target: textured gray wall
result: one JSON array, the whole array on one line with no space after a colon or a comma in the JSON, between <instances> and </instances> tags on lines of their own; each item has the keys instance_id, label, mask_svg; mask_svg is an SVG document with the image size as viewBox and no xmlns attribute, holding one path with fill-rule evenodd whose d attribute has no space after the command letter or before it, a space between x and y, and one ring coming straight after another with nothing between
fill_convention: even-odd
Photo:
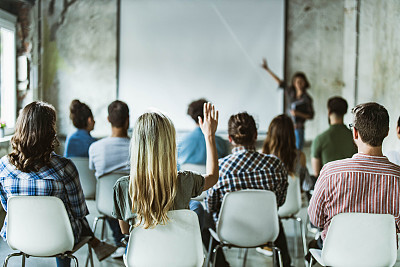
<instances>
[{"instance_id":1,"label":"textured gray wall","mask_svg":"<svg viewBox=\"0 0 400 267\"><path fill-rule=\"evenodd\" d=\"M391 118L391 132L384 144L385 149L400 147L400 142L395 138L394 127L400 112L399 67L400 53L400 33L397 28L400 23L400 1L392 0L383 1L367 0L361 1L360 19L359 75L358 91L355 91L354 79L356 56L356 0L288 0L287 50L286 61L287 66L286 77L290 78L295 71L302 71L306 73L312 86L309 92L313 96L316 113L314 120L307 123L306 139L311 140L319 133L328 127L326 104L328 98L335 95L345 96L351 108L358 102L376 101L384 105L389 110ZM90 105L95 114L97 135L108 135L108 127L106 120L106 106L115 98L116 86L115 58L116 48L116 22L117 0L72 0L66 10L63 0L42 0L43 26L43 93L44 99L54 104L59 111L59 130L61 134L66 134L73 129L68 117L68 105L73 98L78 98ZM346 115L346 123L350 122L352 116ZM53 4L54 12L48 12Z\"/></svg>"}]
</instances>

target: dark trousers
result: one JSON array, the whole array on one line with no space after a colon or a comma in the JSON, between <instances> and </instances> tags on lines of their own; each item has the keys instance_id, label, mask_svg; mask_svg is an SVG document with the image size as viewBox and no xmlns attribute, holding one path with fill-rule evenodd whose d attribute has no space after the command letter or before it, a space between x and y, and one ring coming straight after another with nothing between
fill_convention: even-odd
<instances>
[{"instance_id":1,"label":"dark trousers","mask_svg":"<svg viewBox=\"0 0 400 267\"><path fill-rule=\"evenodd\" d=\"M277 238L273 244L280 249L282 257L283 265L284 267L288 267L291 265L291 261L288 248L285 233L281 222L279 219L279 233ZM205 212L204 223L205 225L203 230L202 228L202 233L203 243L207 249L209 245L210 235L208 228L215 230L216 229L214 220L211 213ZM222 248L217 251L216 266L229 266L225 258ZM214 239L211 248L212 251L218 243ZM275 258L275 262L278 263L278 258Z\"/></svg>"}]
</instances>

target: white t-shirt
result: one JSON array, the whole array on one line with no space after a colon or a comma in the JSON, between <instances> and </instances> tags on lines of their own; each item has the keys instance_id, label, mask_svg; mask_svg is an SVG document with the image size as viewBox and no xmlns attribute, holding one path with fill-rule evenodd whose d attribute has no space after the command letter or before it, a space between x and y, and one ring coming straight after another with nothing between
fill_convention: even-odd
<instances>
[{"instance_id":1,"label":"white t-shirt","mask_svg":"<svg viewBox=\"0 0 400 267\"><path fill-rule=\"evenodd\" d=\"M112 172L117 172L125 174L129 174L130 169L129 162L129 151L130 139L123 137L108 137L95 142L89 147L89 168L95 171L95 175L97 178L105 174Z\"/></svg>"}]
</instances>

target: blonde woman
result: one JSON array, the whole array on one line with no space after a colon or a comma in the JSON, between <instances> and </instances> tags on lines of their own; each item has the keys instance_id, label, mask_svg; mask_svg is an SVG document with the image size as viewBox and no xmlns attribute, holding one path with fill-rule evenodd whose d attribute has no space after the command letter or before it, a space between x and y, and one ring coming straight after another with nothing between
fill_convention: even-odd
<instances>
[{"instance_id":1,"label":"blonde woman","mask_svg":"<svg viewBox=\"0 0 400 267\"><path fill-rule=\"evenodd\" d=\"M207 156L207 175L203 176L189 171L177 172L176 132L172 121L162 113L154 112L145 113L139 117L134 127L131 145L131 167L130 176L120 178L114 186L114 215L119 221L122 233L127 234L136 226L141 225L145 228L150 228L160 224L168 223L167 211L177 209L188 209L190 199L201 194L201 192L213 186L218 181L218 168L217 153L215 141L215 134L218 122L218 111L209 103L204 103L204 119L199 118L199 124L206 140Z\"/></svg>"}]
</instances>

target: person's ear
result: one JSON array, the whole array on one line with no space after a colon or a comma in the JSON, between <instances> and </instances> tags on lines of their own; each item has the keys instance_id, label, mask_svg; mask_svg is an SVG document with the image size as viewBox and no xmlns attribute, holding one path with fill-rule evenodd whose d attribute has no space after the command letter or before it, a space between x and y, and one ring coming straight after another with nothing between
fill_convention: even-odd
<instances>
[{"instance_id":1,"label":"person's ear","mask_svg":"<svg viewBox=\"0 0 400 267\"><path fill-rule=\"evenodd\" d=\"M359 134L356 128L353 127L353 139L356 140L359 138Z\"/></svg>"},{"instance_id":2,"label":"person's ear","mask_svg":"<svg viewBox=\"0 0 400 267\"><path fill-rule=\"evenodd\" d=\"M234 144L235 144L232 137L229 135L228 137L229 143Z\"/></svg>"},{"instance_id":3,"label":"person's ear","mask_svg":"<svg viewBox=\"0 0 400 267\"><path fill-rule=\"evenodd\" d=\"M397 126L397 134L400 138L400 126Z\"/></svg>"},{"instance_id":4,"label":"person's ear","mask_svg":"<svg viewBox=\"0 0 400 267\"><path fill-rule=\"evenodd\" d=\"M108 115L107 117L107 121L111 123Z\"/></svg>"}]
</instances>

